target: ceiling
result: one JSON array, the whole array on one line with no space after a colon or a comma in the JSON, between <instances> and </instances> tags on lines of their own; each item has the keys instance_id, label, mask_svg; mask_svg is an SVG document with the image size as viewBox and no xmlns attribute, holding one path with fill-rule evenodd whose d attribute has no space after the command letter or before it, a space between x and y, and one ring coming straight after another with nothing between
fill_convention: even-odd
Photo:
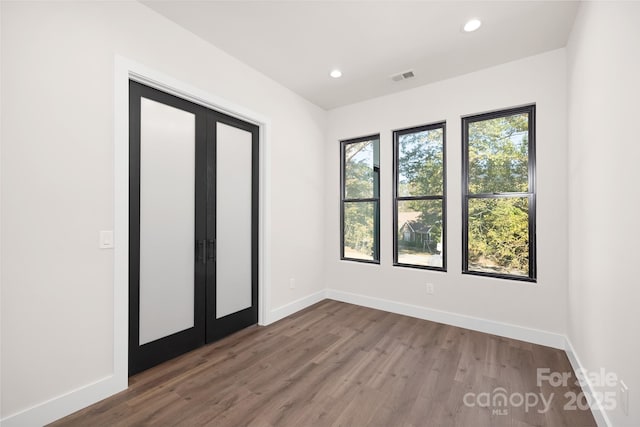
<instances>
[{"instance_id":1,"label":"ceiling","mask_svg":"<svg viewBox=\"0 0 640 427\"><path fill-rule=\"evenodd\" d=\"M565 46L579 2L549 1L468 2L446 1L207 1L164 1L143 1L147 6L323 108L329 109L404 90ZM464 33L461 26L472 17L481 18L483 26L474 33ZM415 78L394 83L390 76L410 69L414 71ZM340 79L330 78L329 71L337 67L344 73Z\"/></svg>"}]
</instances>

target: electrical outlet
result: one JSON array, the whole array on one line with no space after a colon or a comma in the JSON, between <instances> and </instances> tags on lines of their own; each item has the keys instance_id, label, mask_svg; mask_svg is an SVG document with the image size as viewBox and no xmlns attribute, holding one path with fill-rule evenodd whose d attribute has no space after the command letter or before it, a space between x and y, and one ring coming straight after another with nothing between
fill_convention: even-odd
<instances>
[{"instance_id":1,"label":"electrical outlet","mask_svg":"<svg viewBox=\"0 0 640 427\"><path fill-rule=\"evenodd\" d=\"M427 294L432 295L434 294L434 285L431 283L427 283L426 286Z\"/></svg>"},{"instance_id":2,"label":"electrical outlet","mask_svg":"<svg viewBox=\"0 0 640 427\"><path fill-rule=\"evenodd\" d=\"M295 287L295 280L294 278L290 278L290 289L294 289Z\"/></svg>"},{"instance_id":3,"label":"electrical outlet","mask_svg":"<svg viewBox=\"0 0 640 427\"><path fill-rule=\"evenodd\" d=\"M629 391L627 385L622 381L620 381L619 384L620 388L619 399L620 406L622 409L623 413L627 416L629 415Z\"/></svg>"}]
</instances>

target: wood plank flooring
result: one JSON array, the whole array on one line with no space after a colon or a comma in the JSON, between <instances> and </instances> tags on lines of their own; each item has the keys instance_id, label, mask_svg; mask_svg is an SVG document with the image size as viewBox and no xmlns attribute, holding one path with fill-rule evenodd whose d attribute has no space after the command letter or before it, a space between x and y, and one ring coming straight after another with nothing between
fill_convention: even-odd
<instances>
[{"instance_id":1,"label":"wood plank flooring","mask_svg":"<svg viewBox=\"0 0 640 427\"><path fill-rule=\"evenodd\" d=\"M55 426L290 426L294 427L317 426L474 426L596 426L590 411L567 410L565 392L580 393L581 389L572 382L566 387L551 387L547 382L537 385L537 368L547 368L556 372L573 372L564 352L550 348L330 300L326 300L267 327L253 326L224 339L131 377L129 389L51 424ZM533 404L533 395L547 399L553 396L549 409L545 412L543 403L526 409L519 396ZM507 405L501 406L500 394L507 396Z\"/></svg>"}]
</instances>

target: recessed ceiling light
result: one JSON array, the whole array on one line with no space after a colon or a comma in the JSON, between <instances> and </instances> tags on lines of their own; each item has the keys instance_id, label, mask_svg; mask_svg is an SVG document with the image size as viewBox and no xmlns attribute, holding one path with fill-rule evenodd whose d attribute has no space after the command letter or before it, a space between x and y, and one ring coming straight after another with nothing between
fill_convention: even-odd
<instances>
[{"instance_id":1,"label":"recessed ceiling light","mask_svg":"<svg viewBox=\"0 0 640 427\"><path fill-rule=\"evenodd\" d=\"M465 32L472 32L477 30L482 24L480 20L474 18L466 22L463 28Z\"/></svg>"},{"instance_id":2,"label":"recessed ceiling light","mask_svg":"<svg viewBox=\"0 0 640 427\"><path fill-rule=\"evenodd\" d=\"M336 69L335 69L330 72L330 76L333 78L340 78L342 76L342 72L340 70Z\"/></svg>"}]
</instances>

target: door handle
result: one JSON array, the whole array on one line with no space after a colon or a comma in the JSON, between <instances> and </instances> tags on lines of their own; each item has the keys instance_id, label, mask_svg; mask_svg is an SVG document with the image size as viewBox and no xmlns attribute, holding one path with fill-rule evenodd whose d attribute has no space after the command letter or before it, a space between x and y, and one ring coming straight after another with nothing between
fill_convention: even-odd
<instances>
[{"instance_id":1,"label":"door handle","mask_svg":"<svg viewBox=\"0 0 640 427\"><path fill-rule=\"evenodd\" d=\"M205 240L198 240L197 243L198 252L197 259L198 261L204 263L202 264L206 264L206 249Z\"/></svg>"},{"instance_id":2,"label":"door handle","mask_svg":"<svg viewBox=\"0 0 640 427\"><path fill-rule=\"evenodd\" d=\"M207 241L208 246L207 251L208 258L207 256L207 262L215 262L216 254L216 244L215 239L211 239Z\"/></svg>"}]
</instances>

